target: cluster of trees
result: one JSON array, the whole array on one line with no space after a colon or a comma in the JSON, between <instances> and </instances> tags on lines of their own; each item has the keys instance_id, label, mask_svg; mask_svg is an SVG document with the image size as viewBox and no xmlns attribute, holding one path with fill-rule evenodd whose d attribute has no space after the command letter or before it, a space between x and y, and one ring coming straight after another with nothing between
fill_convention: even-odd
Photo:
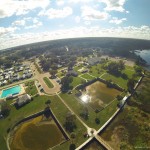
<instances>
[{"instance_id":1,"label":"cluster of trees","mask_svg":"<svg viewBox=\"0 0 150 150\"><path fill-rule=\"evenodd\" d=\"M86 120L88 120L89 116L88 108L86 106L84 107L83 107L81 112L80 115L80 116Z\"/></svg>"},{"instance_id":2,"label":"cluster of trees","mask_svg":"<svg viewBox=\"0 0 150 150\"><path fill-rule=\"evenodd\" d=\"M109 73L116 75L120 75L122 70L126 69L125 68L125 65L123 61L121 60L118 62L113 62L115 61L108 63L110 64L108 64L106 69L107 69Z\"/></svg>"},{"instance_id":3,"label":"cluster of trees","mask_svg":"<svg viewBox=\"0 0 150 150\"><path fill-rule=\"evenodd\" d=\"M65 92L66 91L73 89L73 86L71 84L73 81L73 77L71 76L67 77L69 76L66 76L62 78L61 81L62 87L61 85L61 90Z\"/></svg>"},{"instance_id":4,"label":"cluster of trees","mask_svg":"<svg viewBox=\"0 0 150 150\"><path fill-rule=\"evenodd\" d=\"M6 102L2 102L0 105L1 105L1 114L4 118L5 117L9 116L11 108L10 107Z\"/></svg>"},{"instance_id":5,"label":"cluster of trees","mask_svg":"<svg viewBox=\"0 0 150 150\"><path fill-rule=\"evenodd\" d=\"M64 125L65 129L69 132L73 132L76 127L76 116L70 112L68 112L66 116L65 124Z\"/></svg>"}]
</instances>

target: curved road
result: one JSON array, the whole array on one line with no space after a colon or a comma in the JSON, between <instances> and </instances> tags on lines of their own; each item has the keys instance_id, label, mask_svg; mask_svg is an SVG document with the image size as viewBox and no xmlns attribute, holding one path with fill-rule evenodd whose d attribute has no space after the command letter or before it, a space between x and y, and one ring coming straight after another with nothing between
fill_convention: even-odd
<instances>
[{"instance_id":1,"label":"curved road","mask_svg":"<svg viewBox=\"0 0 150 150\"><path fill-rule=\"evenodd\" d=\"M60 90L60 85L54 80L50 80L52 79L48 78L52 76L47 72L48 73L44 73L40 74L37 70L33 62L30 66L32 70L34 77L34 79L38 80L40 84L43 88L45 92L45 93L49 94L53 94L59 92ZM53 85L54 87L53 88L49 88L46 84L43 79L45 77L47 77Z\"/></svg>"}]
</instances>

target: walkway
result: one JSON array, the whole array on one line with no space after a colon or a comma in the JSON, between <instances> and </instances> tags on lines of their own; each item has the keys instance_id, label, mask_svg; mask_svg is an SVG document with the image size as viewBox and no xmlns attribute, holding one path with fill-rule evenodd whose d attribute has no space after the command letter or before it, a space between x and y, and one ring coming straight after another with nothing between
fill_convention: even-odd
<instances>
[{"instance_id":1,"label":"walkway","mask_svg":"<svg viewBox=\"0 0 150 150\"><path fill-rule=\"evenodd\" d=\"M87 132L89 136L93 136L96 132L96 130L87 126L77 114L69 107L65 101L61 98L59 94L56 93L56 94L59 98L69 110L70 112L76 115L76 117L83 125L87 130ZM93 131L93 133L90 132Z\"/></svg>"}]
</instances>

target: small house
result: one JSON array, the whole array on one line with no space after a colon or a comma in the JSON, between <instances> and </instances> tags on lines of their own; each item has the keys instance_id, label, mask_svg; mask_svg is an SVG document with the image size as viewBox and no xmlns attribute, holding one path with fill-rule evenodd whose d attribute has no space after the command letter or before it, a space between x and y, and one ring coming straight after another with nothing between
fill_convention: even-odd
<instances>
[{"instance_id":1,"label":"small house","mask_svg":"<svg viewBox=\"0 0 150 150\"><path fill-rule=\"evenodd\" d=\"M27 95L29 94L26 94L19 96L17 100L16 101L16 102L19 107L29 102L30 100L31 102L31 96Z\"/></svg>"},{"instance_id":2,"label":"small house","mask_svg":"<svg viewBox=\"0 0 150 150\"><path fill-rule=\"evenodd\" d=\"M72 76L77 77L78 75L78 73L73 70L71 70L67 72L66 76Z\"/></svg>"}]
</instances>

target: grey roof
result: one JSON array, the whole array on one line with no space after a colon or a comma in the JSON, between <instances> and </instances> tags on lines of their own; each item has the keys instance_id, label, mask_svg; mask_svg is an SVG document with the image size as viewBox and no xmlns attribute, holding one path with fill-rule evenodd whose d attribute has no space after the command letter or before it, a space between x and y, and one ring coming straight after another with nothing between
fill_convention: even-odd
<instances>
[{"instance_id":1,"label":"grey roof","mask_svg":"<svg viewBox=\"0 0 150 150\"><path fill-rule=\"evenodd\" d=\"M99 57L92 57L94 58L89 58L88 61L89 64L92 65L93 65L100 62L101 60L101 58Z\"/></svg>"},{"instance_id":2,"label":"grey roof","mask_svg":"<svg viewBox=\"0 0 150 150\"><path fill-rule=\"evenodd\" d=\"M31 101L31 97L27 94L25 94L20 96L19 96L17 100L17 104L20 105L21 105L29 101L30 99Z\"/></svg>"},{"instance_id":3,"label":"grey roof","mask_svg":"<svg viewBox=\"0 0 150 150\"><path fill-rule=\"evenodd\" d=\"M78 73L73 70L69 70L71 71L68 71L66 75L69 76L70 75L74 76L78 76Z\"/></svg>"}]
</instances>

